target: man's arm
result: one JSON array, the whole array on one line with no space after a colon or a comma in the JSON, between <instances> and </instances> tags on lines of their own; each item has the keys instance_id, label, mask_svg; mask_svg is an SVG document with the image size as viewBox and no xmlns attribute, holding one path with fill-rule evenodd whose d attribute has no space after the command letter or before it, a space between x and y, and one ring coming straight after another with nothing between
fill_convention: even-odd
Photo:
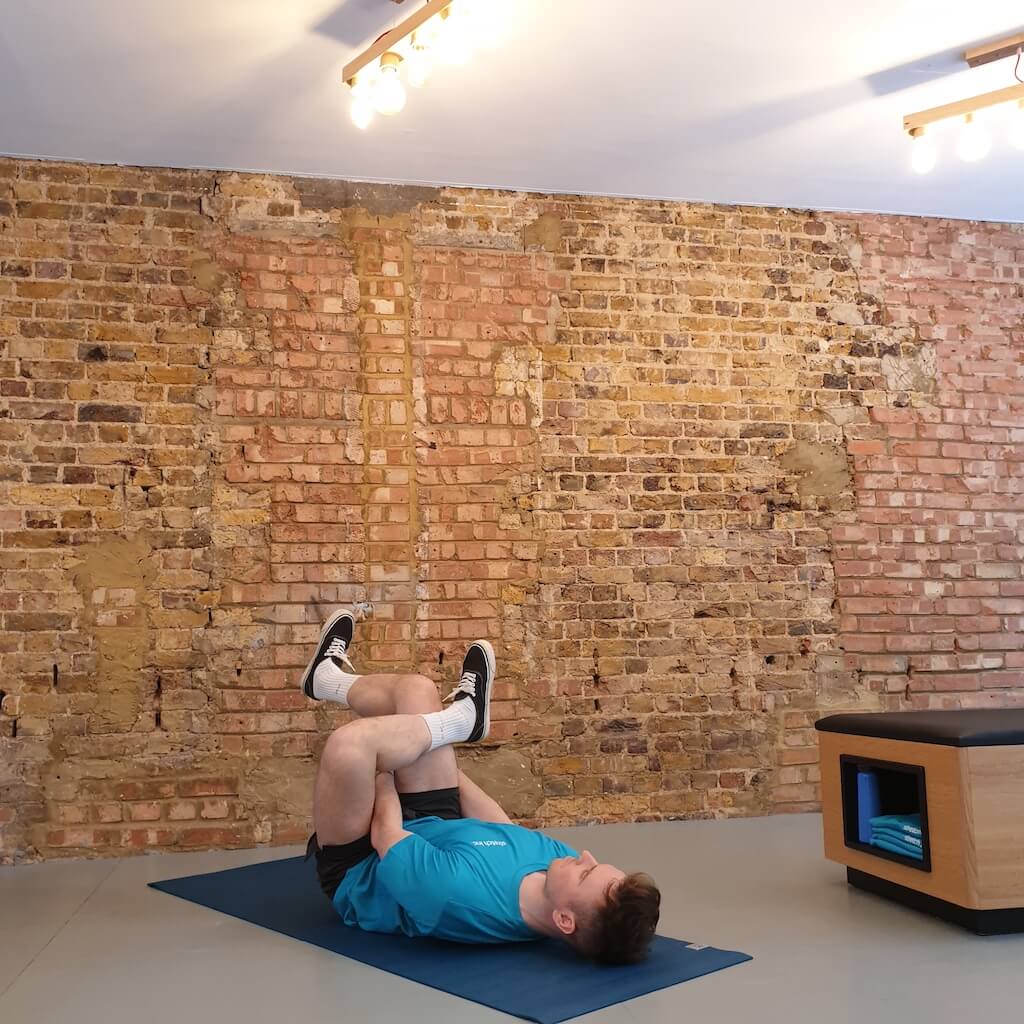
<instances>
[{"instance_id":1,"label":"man's arm","mask_svg":"<svg viewBox=\"0 0 1024 1024\"><path fill-rule=\"evenodd\" d=\"M402 827L402 811L399 797L395 788L394 777L391 772L382 772L375 777L375 801L370 832L371 843L380 858L384 857L388 850L399 841L412 834Z\"/></svg>"},{"instance_id":2,"label":"man's arm","mask_svg":"<svg viewBox=\"0 0 1024 1024\"><path fill-rule=\"evenodd\" d=\"M503 823L511 823L511 820L498 803L489 796L460 770L458 774L458 786L462 813L466 817L490 822Z\"/></svg>"}]
</instances>

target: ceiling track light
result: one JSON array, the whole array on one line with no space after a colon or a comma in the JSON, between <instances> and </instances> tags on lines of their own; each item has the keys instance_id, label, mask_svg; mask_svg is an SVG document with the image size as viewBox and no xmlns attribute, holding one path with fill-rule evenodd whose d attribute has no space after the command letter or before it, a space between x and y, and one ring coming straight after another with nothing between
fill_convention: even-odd
<instances>
[{"instance_id":1,"label":"ceiling track light","mask_svg":"<svg viewBox=\"0 0 1024 1024\"><path fill-rule=\"evenodd\" d=\"M371 123L374 112L393 116L405 107L406 97L402 76L411 87L420 88L425 84L434 63L464 64L476 46L492 46L499 36L502 0L428 0L419 9L385 33L343 68L343 79L352 91L351 118L358 127L364 129Z\"/></svg>"},{"instance_id":2,"label":"ceiling track light","mask_svg":"<svg viewBox=\"0 0 1024 1024\"><path fill-rule=\"evenodd\" d=\"M925 137L925 128L938 122L963 118L964 127L957 145L958 155L967 162L975 162L985 157L991 148L991 139L985 128L974 119L974 115L981 110L1017 101L1018 109L1010 136L1011 145L1024 149L1024 81L1018 73L1024 48L1024 33L965 51L964 59L971 68L1016 55L1017 64L1013 72L1018 84L966 99L906 115L903 120L903 128L913 140L912 167L917 173L926 173L934 167L937 160L937 153L930 139Z\"/></svg>"},{"instance_id":3,"label":"ceiling track light","mask_svg":"<svg viewBox=\"0 0 1024 1024\"><path fill-rule=\"evenodd\" d=\"M406 18L392 29L382 35L369 47L344 66L343 79L350 87L358 73L409 36L422 25L451 5L452 0L427 0L424 6Z\"/></svg>"}]
</instances>

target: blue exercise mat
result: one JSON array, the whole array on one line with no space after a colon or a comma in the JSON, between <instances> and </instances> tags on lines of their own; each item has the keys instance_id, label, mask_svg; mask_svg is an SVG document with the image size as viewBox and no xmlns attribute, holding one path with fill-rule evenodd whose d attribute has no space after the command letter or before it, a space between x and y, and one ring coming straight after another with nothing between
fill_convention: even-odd
<instances>
[{"instance_id":1,"label":"blue exercise mat","mask_svg":"<svg viewBox=\"0 0 1024 1024\"><path fill-rule=\"evenodd\" d=\"M151 883L152 887L440 990L540 1024L552 1024L750 960L749 955L657 937L647 960L639 965L606 968L583 960L562 942L551 940L509 945L465 945L420 938L374 934L346 927L321 892L312 865L297 857L273 861L213 873Z\"/></svg>"}]
</instances>

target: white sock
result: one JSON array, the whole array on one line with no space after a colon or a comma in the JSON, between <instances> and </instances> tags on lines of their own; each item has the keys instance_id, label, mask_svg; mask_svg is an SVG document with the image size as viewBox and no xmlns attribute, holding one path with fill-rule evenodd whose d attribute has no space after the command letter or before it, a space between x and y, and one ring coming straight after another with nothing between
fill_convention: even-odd
<instances>
[{"instance_id":1,"label":"white sock","mask_svg":"<svg viewBox=\"0 0 1024 1024\"><path fill-rule=\"evenodd\" d=\"M325 658L316 668L313 675L313 694L316 699L332 701L348 707L347 697L350 687L361 677L343 671L331 658Z\"/></svg>"},{"instance_id":2,"label":"white sock","mask_svg":"<svg viewBox=\"0 0 1024 1024\"><path fill-rule=\"evenodd\" d=\"M471 733L476 721L476 712L473 700L467 697L454 701L451 707L439 712L434 712L421 715L429 728L431 739L430 751L446 745L466 741Z\"/></svg>"}]
</instances>

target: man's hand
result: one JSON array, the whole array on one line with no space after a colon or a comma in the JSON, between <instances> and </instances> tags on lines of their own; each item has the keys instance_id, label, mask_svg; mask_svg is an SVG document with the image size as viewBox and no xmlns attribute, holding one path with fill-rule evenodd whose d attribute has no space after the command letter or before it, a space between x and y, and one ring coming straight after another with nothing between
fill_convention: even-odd
<instances>
[{"instance_id":1,"label":"man's hand","mask_svg":"<svg viewBox=\"0 0 1024 1024\"><path fill-rule=\"evenodd\" d=\"M395 786L394 777L391 772L378 773L375 779L375 802L370 833L371 843L379 857L383 858L388 849L410 833L403 829L401 803Z\"/></svg>"}]
</instances>

